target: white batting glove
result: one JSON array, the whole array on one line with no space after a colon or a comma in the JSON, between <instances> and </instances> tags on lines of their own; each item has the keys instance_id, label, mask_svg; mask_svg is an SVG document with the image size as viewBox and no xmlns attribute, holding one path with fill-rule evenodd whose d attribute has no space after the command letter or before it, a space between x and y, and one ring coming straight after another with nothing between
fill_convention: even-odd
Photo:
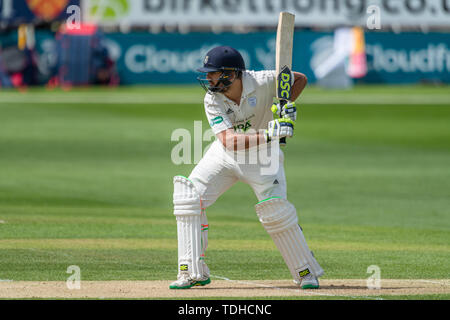
<instances>
[{"instance_id":1,"label":"white batting glove","mask_svg":"<svg viewBox=\"0 0 450 320\"><path fill-rule=\"evenodd\" d=\"M287 118L293 120L291 121L296 121L297 117L297 110L295 102L290 102L286 104L281 108L280 104L273 104L271 108L272 112L280 118Z\"/></svg>"},{"instance_id":2,"label":"white batting glove","mask_svg":"<svg viewBox=\"0 0 450 320\"><path fill-rule=\"evenodd\" d=\"M292 137L293 135L294 127L294 123L291 119L283 118L279 118L281 119L276 119L269 122L268 124L268 128L265 132L265 136L266 142L270 142L272 140L279 139L285 137Z\"/></svg>"}]
</instances>

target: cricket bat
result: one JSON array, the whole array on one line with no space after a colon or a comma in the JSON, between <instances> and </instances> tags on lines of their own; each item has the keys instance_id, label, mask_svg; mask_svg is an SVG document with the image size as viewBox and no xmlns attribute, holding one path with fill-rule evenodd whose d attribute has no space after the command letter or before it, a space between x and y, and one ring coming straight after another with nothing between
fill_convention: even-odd
<instances>
[{"instance_id":1,"label":"cricket bat","mask_svg":"<svg viewBox=\"0 0 450 320\"><path fill-rule=\"evenodd\" d=\"M292 65L293 37L294 33L295 15L288 12L280 12L277 31L276 46L276 72L277 76L276 89L276 97L280 104L281 108L291 100L291 89L293 82L291 73ZM286 145L286 137L280 139L280 145Z\"/></svg>"}]
</instances>

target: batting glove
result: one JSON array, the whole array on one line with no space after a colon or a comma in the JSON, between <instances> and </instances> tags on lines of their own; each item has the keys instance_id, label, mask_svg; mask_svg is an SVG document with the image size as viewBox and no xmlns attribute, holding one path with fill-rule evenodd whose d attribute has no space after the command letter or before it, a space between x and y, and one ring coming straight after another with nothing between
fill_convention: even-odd
<instances>
[{"instance_id":1,"label":"batting glove","mask_svg":"<svg viewBox=\"0 0 450 320\"><path fill-rule=\"evenodd\" d=\"M294 123L291 119L283 118L279 118L281 119L276 119L269 122L268 124L268 128L265 132L265 136L266 142L270 142L272 140L279 139L285 137L292 137L293 135L294 127Z\"/></svg>"},{"instance_id":2,"label":"batting glove","mask_svg":"<svg viewBox=\"0 0 450 320\"><path fill-rule=\"evenodd\" d=\"M273 114L277 116L279 118L287 118L293 121L296 121L297 117L297 110L295 102L290 102L281 107L279 103L277 104L273 104L271 108Z\"/></svg>"}]
</instances>

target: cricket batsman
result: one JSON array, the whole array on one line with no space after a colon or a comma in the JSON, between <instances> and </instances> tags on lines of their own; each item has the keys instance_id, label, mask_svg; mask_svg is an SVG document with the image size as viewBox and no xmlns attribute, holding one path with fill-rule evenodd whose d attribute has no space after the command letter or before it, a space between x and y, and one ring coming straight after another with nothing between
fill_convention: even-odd
<instances>
[{"instance_id":1,"label":"cricket batsman","mask_svg":"<svg viewBox=\"0 0 450 320\"><path fill-rule=\"evenodd\" d=\"M288 103L283 108L273 102L276 95L276 86L277 76L275 71L247 71L241 53L227 45L214 48L207 53L202 67L197 70L205 75L198 79L206 92L204 100L205 113L216 138L204 156L188 177L175 176L173 180L174 186L173 201L177 227L178 249L178 271L177 280L170 284L170 289L186 289L195 286L203 286L210 283L210 272L205 260L208 232L208 223L205 209L210 206L228 189L239 180L251 186L259 202L255 206L256 213L262 225L274 241L292 275L294 282L304 289L319 289L318 278L323 274L323 270L309 248L299 225L296 209L287 199L286 180L283 164L284 156L278 142L280 138L293 136L294 125L297 115L295 102ZM260 148L277 155L277 170L263 174L260 162L250 163L235 155L245 152L249 154L256 153ZM295 101L306 86L307 79L302 73L292 72L291 100Z\"/></svg>"}]
</instances>

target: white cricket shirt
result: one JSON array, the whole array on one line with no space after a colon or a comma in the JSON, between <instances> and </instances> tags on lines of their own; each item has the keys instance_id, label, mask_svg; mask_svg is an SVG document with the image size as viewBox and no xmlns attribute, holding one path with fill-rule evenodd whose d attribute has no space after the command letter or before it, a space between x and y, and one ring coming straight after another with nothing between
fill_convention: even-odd
<instances>
[{"instance_id":1,"label":"white cricket shirt","mask_svg":"<svg viewBox=\"0 0 450 320\"><path fill-rule=\"evenodd\" d=\"M230 128L234 128L236 132L244 133L250 128L257 131L260 129L266 129L269 121L273 120L273 115L271 109L274 97L276 97L276 71L243 71L242 78L243 90L239 106L234 102L221 93L213 93L207 92L204 99L204 105L207 118L210 125L214 133L217 134Z\"/></svg>"}]
</instances>

